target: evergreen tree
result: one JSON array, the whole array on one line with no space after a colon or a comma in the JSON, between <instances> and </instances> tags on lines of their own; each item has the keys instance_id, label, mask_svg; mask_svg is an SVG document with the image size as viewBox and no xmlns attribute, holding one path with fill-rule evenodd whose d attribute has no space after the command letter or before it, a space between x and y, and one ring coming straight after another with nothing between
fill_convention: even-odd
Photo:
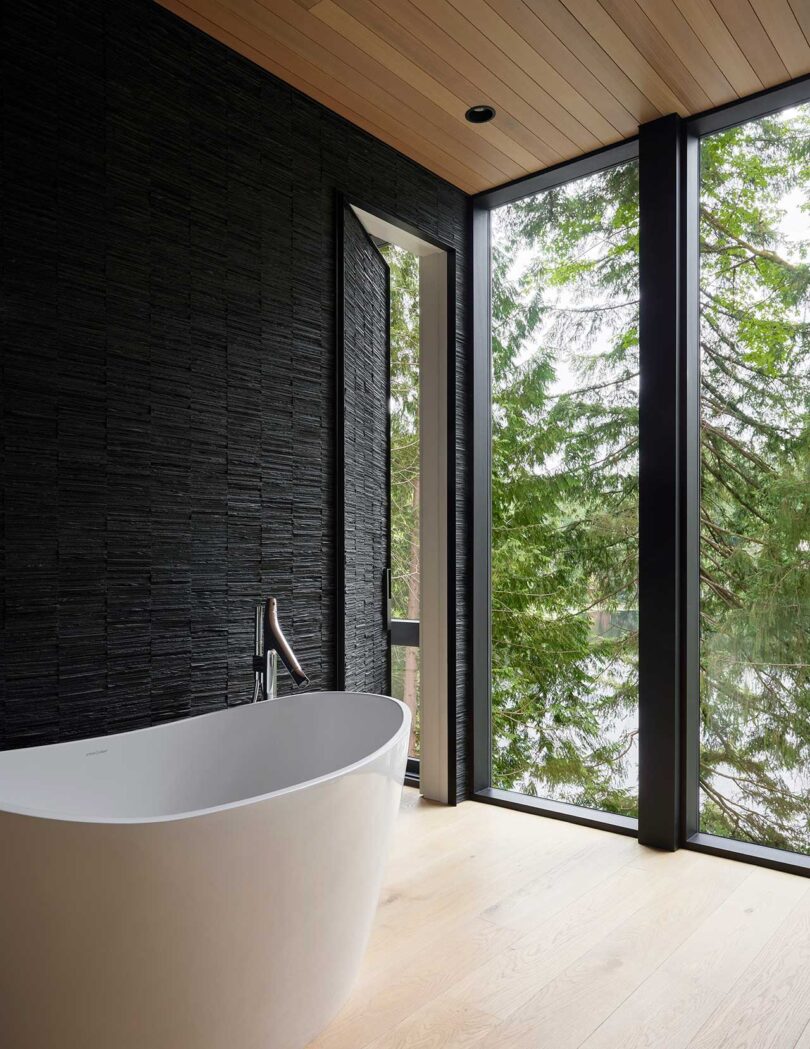
<instances>
[{"instance_id":1,"label":"evergreen tree","mask_svg":"<svg viewBox=\"0 0 810 1049\"><path fill-rule=\"evenodd\" d=\"M496 785L630 815L636 811L638 496L638 166L630 162L500 209L493 218L493 775ZM810 689L808 682L810 515L810 265L810 106L806 106L706 138L701 157L701 618L702 826L707 831L810 852Z\"/></svg>"},{"instance_id":2,"label":"evergreen tree","mask_svg":"<svg viewBox=\"0 0 810 1049\"><path fill-rule=\"evenodd\" d=\"M419 620L419 502L420 496L419 441L419 261L417 257L393 245L389 245L383 250L389 265L391 285L390 335L391 437L391 503L392 615L396 618ZM411 708L413 718L409 754L418 755L419 727L419 649L410 648L394 648L392 655L393 692Z\"/></svg>"}]
</instances>

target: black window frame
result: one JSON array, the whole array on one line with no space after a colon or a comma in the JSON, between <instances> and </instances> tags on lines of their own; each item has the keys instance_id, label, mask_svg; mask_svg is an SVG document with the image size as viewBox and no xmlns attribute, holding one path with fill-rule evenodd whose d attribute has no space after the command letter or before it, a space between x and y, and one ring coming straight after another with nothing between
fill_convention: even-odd
<instances>
[{"instance_id":1,"label":"black window frame","mask_svg":"<svg viewBox=\"0 0 810 1049\"><path fill-rule=\"evenodd\" d=\"M699 340L699 159L701 138L810 100L810 76L805 76L691 117L667 115L641 126L637 136L474 196L471 209L473 365L472 471L472 609L473 673L471 797L475 800L638 836L639 843L668 850L685 848L810 876L810 856L700 832L699 795L700 733L699 629L700 371ZM640 209L639 596L639 820L492 788L491 783L491 638L490 615L491 496L490 212L497 207L638 157Z\"/></svg>"},{"instance_id":2,"label":"black window frame","mask_svg":"<svg viewBox=\"0 0 810 1049\"><path fill-rule=\"evenodd\" d=\"M491 401L490 284L491 212L497 208L638 158L639 138L633 137L477 195L472 203L473 327L473 415L472 438L473 459L472 534L473 551L472 636L473 663L472 670L472 798L478 801L635 836L639 824L634 818L497 788L491 785L491 603L490 590L491 568Z\"/></svg>"},{"instance_id":3,"label":"black window frame","mask_svg":"<svg viewBox=\"0 0 810 1049\"><path fill-rule=\"evenodd\" d=\"M684 495L684 528L683 541L685 553L684 608L689 634L686 640L684 679L686 684L681 697L682 716L680 826L678 845L696 851L749 862L763 867L810 876L810 856L702 832L700 828L699 795L700 741L699 626L699 381L699 210L700 188L699 156L701 138L803 103L810 103L810 76L805 76L684 120L682 167L684 172L683 201L685 220L682 225L683 271L687 280L682 308L685 321L684 351L689 357L691 370L687 390L690 400L682 406L687 424L683 438L685 469L681 482Z\"/></svg>"}]
</instances>

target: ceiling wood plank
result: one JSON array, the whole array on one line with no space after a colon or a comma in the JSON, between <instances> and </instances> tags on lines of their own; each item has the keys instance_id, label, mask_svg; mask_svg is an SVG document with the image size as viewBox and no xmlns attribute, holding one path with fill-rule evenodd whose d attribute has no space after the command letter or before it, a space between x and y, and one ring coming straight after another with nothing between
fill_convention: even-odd
<instances>
[{"instance_id":1,"label":"ceiling wood plank","mask_svg":"<svg viewBox=\"0 0 810 1049\"><path fill-rule=\"evenodd\" d=\"M608 123L624 137L636 134L638 121L576 56L539 18L523 0L488 0L489 4L530 46L537 54L541 55L599 111Z\"/></svg>"},{"instance_id":2,"label":"ceiling wood plank","mask_svg":"<svg viewBox=\"0 0 810 1049\"><path fill-rule=\"evenodd\" d=\"M709 98L714 106L733 100L736 96L735 90L722 71L700 37L695 32L673 0L643 0L643 12L679 58L683 66L690 72Z\"/></svg>"},{"instance_id":3,"label":"ceiling wood plank","mask_svg":"<svg viewBox=\"0 0 810 1049\"><path fill-rule=\"evenodd\" d=\"M451 4L521 68L530 77L562 105L568 113L584 127L603 145L616 140L620 133L567 79L534 48L485 0L450 0Z\"/></svg>"},{"instance_id":4,"label":"ceiling wood plank","mask_svg":"<svg viewBox=\"0 0 810 1049\"><path fill-rule=\"evenodd\" d=\"M488 102L496 107L499 113L505 111L513 115L544 143L547 152L546 165L560 160L577 147L567 139L564 154L556 143L559 133L539 111L493 73L453 37L438 26L409 0L373 0L391 22L395 33L405 28L424 46L436 50L447 64L479 86L478 102ZM345 7L349 8L358 0L342 0Z\"/></svg>"},{"instance_id":5,"label":"ceiling wood plank","mask_svg":"<svg viewBox=\"0 0 810 1049\"><path fill-rule=\"evenodd\" d=\"M453 36L493 72L542 113L557 132L554 144L565 157L596 148L600 145L599 140L585 128L555 99L542 88L520 67L446 0L414 0L415 4L434 22Z\"/></svg>"},{"instance_id":6,"label":"ceiling wood plank","mask_svg":"<svg viewBox=\"0 0 810 1049\"><path fill-rule=\"evenodd\" d=\"M579 152L578 146L552 123L539 101L545 102L545 94L537 88L538 99L527 98L503 78L504 70L495 71L476 48L474 40L461 40L430 18L431 4L419 0L374 0L396 22L407 27L426 44L434 44L458 70L482 85L481 101L491 103L496 107L504 104L526 124L534 116L532 130L547 144L557 161L575 155ZM470 28L463 18L461 22L463 27ZM493 47L483 36L483 43ZM495 58L502 57L497 48Z\"/></svg>"},{"instance_id":7,"label":"ceiling wood plank","mask_svg":"<svg viewBox=\"0 0 810 1049\"><path fill-rule=\"evenodd\" d=\"M739 97L754 93L762 89L763 84L710 0L674 0L696 35L703 43Z\"/></svg>"},{"instance_id":8,"label":"ceiling wood plank","mask_svg":"<svg viewBox=\"0 0 810 1049\"><path fill-rule=\"evenodd\" d=\"M661 115L676 112L682 115L688 115L689 107L685 100L678 96L659 73L638 50L634 44L597 0L563 0L567 8L617 64L625 71L653 103Z\"/></svg>"},{"instance_id":9,"label":"ceiling wood plank","mask_svg":"<svg viewBox=\"0 0 810 1049\"><path fill-rule=\"evenodd\" d=\"M786 66L779 56L769 37L748 0L713 0L714 5L731 33L757 73L764 86L770 86L788 79L790 75Z\"/></svg>"},{"instance_id":10,"label":"ceiling wood plank","mask_svg":"<svg viewBox=\"0 0 810 1049\"><path fill-rule=\"evenodd\" d=\"M468 105L445 86L359 21L332 0L322 0L313 11L316 16L368 54L383 64L402 80L412 85L448 113L455 122L468 133L486 140L500 153L514 158L527 155L496 123L477 125L468 125L463 117ZM529 153L529 170L538 165L539 159Z\"/></svg>"},{"instance_id":11,"label":"ceiling wood plank","mask_svg":"<svg viewBox=\"0 0 810 1049\"><path fill-rule=\"evenodd\" d=\"M478 169L485 178L497 177L496 172L509 179L537 167L538 160L515 143L511 157L493 149L491 144L476 134L474 129L462 119L451 117L441 106L316 17L317 7L311 12L303 11L294 0L272 0L272 8L257 0L221 0L232 9L246 12L245 17L284 42L304 58L315 56L317 64L335 69L335 63L352 71L355 84L362 77L373 85L375 92L384 91L383 98L394 99L405 107L401 117L409 126L418 128L428 120L430 133L453 148L463 162L474 170Z\"/></svg>"},{"instance_id":12,"label":"ceiling wood plank","mask_svg":"<svg viewBox=\"0 0 810 1049\"><path fill-rule=\"evenodd\" d=\"M363 118L359 125L396 148L462 189L465 185L473 189L481 184L481 175L460 163L452 156L419 135L408 135L407 143L414 142L415 146L404 150L405 141L402 137L402 126L387 113L282 45L271 36L257 30L254 25L235 15L216 0L193 0L195 13L211 27L217 27L214 36L228 35L230 39L225 42L251 59L312 97L317 97L312 90L322 94L325 105L332 107L327 99L333 99L346 110L347 119L359 123L347 113L357 113ZM158 0L162 5L178 13L191 10L180 0ZM398 140L402 145L393 145Z\"/></svg>"},{"instance_id":13,"label":"ceiling wood plank","mask_svg":"<svg viewBox=\"0 0 810 1049\"><path fill-rule=\"evenodd\" d=\"M565 6L562 0L522 0L526 7L541 21L548 31L556 36L593 74L606 90L618 100L633 116L637 124L648 121L661 114L650 99L644 94L627 74L609 55Z\"/></svg>"},{"instance_id":14,"label":"ceiling wood plank","mask_svg":"<svg viewBox=\"0 0 810 1049\"><path fill-rule=\"evenodd\" d=\"M679 98L683 99L690 111L706 109L712 105L711 98L692 74L683 64L670 44L661 34L636 0L599 0L601 5L652 66L660 71L662 76Z\"/></svg>"},{"instance_id":15,"label":"ceiling wood plank","mask_svg":"<svg viewBox=\"0 0 810 1049\"><path fill-rule=\"evenodd\" d=\"M789 0L791 8L798 22L801 27L806 40L810 43L810 0Z\"/></svg>"},{"instance_id":16,"label":"ceiling wood plank","mask_svg":"<svg viewBox=\"0 0 810 1049\"><path fill-rule=\"evenodd\" d=\"M686 116L810 73L810 0L155 0L174 13L468 193L488 189L635 134L639 125L672 111ZM482 102L497 111L493 121L476 126L463 119L467 108Z\"/></svg>"},{"instance_id":17,"label":"ceiling wood plank","mask_svg":"<svg viewBox=\"0 0 810 1049\"><path fill-rule=\"evenodd\" d=\"M406 155L452 184L465 188L453 172L445 170L431 158L424 155L389 132L386 128L374 124L360 110L361 106L355 109L345 104L341 99L334 97L287 68L244 41L213 20L204 16L198 9L205 6L213 9L217 5L194 1L195 9L190 8L183 0L156 0L165 8L278 77L347 120ZM468 184L467 192L473 192L472 184ZM363 100L357 95L357 101L362 104Z\"/></svg>"},{"instance_id":18,"label":"ceiling wood plank","mask_svg":"<svg viewBox=\"0 0 810 1049\"><path fill-rule=\"evenodd\" d=\"M464 49L457 49L470 60L466 70L479 81L473 82L453 65L453 41L434 38L432 47L416 36L370 0L339 0L340 7L438 81L443 82L464 104L464 110L484 100L491 100L497 107L497 125L512 139L548 165L557 155L530 129L536 118L536 112L522 100L509 96L505 89L496 100L482 85L483 70ZM400 13L404 5L399 4L397 9ZM501 84L493 76L492 81ZM522 123L521 116L528 122Z\"/></svg>"},{"instance_id":19,"label":"ceiling wood plank","mask_svg":"<svg viewBox=\"0 0 810 1049\"><path fill-rule=\"evenodd\" d=\"M762 24L790 74L795 77L806 71L810 62L810 46L787 0L753 0L753 6Z\"/></svg>"}]
</instances>

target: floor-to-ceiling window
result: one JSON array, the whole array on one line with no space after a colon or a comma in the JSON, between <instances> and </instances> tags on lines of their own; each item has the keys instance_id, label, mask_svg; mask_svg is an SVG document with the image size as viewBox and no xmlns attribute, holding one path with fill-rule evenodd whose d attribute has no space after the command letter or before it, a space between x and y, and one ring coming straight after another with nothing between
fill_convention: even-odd
<instances>
[{"instance_id":1,"label":"floor-to-ceiling window","mask_svg":"<svg viewBox=\"0 0 810 1049\"><path fill-rule=\"evenodd\" d=\"M638 469L638 164L632 160L512 202L491 212L491 610L492 650L491 783L498 788L633 817L637 809Z\"/></svg>"},{"instance_id":2,"label":"floor-to-ceiling window","mask_svg":"<svg viewBox=\"0 0 810 1049\"><path fill-rule=\"evenodd\" d=\"M810 846L810 103L703 137L700 146L700 678L701 682L700 829L704 832L809 854Z\"/></svg>"},{"instance_id":3,"label":"floor-to-ceiling window","mask_svg":"<svg viewBox=\"0 0 810 1049\"><path fill-rule=\"evenodd\" d=\"M420 712L420 652L418 644L402 644L402 639L409 640L402 627L402 622L413 624L410 632L416 636L420 614L420 439L419 416L420 310L419 257L395 245L387 245L383 250L390 269L390 350L391 440L390 466L391 506L391 593L392 643L392 694L407 704L413 715L409 754L411 759L419 758Z\"/></svg>"},{"instance_id":4,"label":"floor-to-ceiling window","mask_svg":"<svg viewBox=\"0 0 810 1049\"><path fill-rule=\"evenodd\" d=\"M648 845L704 849L790 870L810 869L810 87L800 81L686 120L671 114L641 127L638 139L478 195L473 215L475 372L474 423L474 632L475 797L635 833Z\"/></svg>"}]
</instances>

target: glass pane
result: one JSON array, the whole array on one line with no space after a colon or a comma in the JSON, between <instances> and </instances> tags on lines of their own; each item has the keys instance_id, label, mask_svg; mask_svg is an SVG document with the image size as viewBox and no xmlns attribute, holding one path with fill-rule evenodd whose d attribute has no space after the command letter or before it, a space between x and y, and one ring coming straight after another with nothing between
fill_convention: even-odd
<instances>
[{"instance_id":1,"label":"glass pane","mask_svg":"<svg viewBox=\"0 0 810 1049\"><path fill-rule=\"evenodd\" d=\"M392 244L384 249L390 267L391 307L390 333L391 337L391 518L392 616L397 619L418 620L420 592L420 547L419 514L420 485L419 384L419 261L417 257ZM419 758L420 681L420 654L418 648L393 646L392 651L392 694L407 704L413 714L409 756Z\"/></svg>"},{"instance_id":2,"label":"glass pane","mask_svg":"<svg viewBox=\"0 0 810 1049\"><path fill-rule=\"evenodd\" d=\"M409 757L419 758L420 702L420 650L415 647L392 646L392 695L406 704L414 714L413 718L409 749Z\"/></svg>"},{"instance_id":3,"label":"glass pane","mask_svg":"<svg viewBox=\"0 0 810 1049\"><path fill-rule=\"evenodd\" d=\"M701 147L701 558L701 829L711 833L810 854L810 648L810 296L810 106L806 105L705 138Z\"/></svg>"},{"instance_id":4,"label":"glass pane","mask_svg":"<svg viewBox=\"0 0 810 1049\"><path fill-rule=\"evenodd\" d=\"M385 252L390 266L391 293L391 516L393 617L414 620L419 618L419 269L418 258L400 248L388 245Z\"/></svg>"},{"instance_id":5,"label":"glass pane","mask_svg":"<svg viewBox=\"0 0 810 1049\"><path fill-rule=\"evenodd\" d=\"M632 161L493 211L492 244L492 620L493 786L631 816L637 812L638 291L638 168Z\"/></svg>"}]
</instances>

